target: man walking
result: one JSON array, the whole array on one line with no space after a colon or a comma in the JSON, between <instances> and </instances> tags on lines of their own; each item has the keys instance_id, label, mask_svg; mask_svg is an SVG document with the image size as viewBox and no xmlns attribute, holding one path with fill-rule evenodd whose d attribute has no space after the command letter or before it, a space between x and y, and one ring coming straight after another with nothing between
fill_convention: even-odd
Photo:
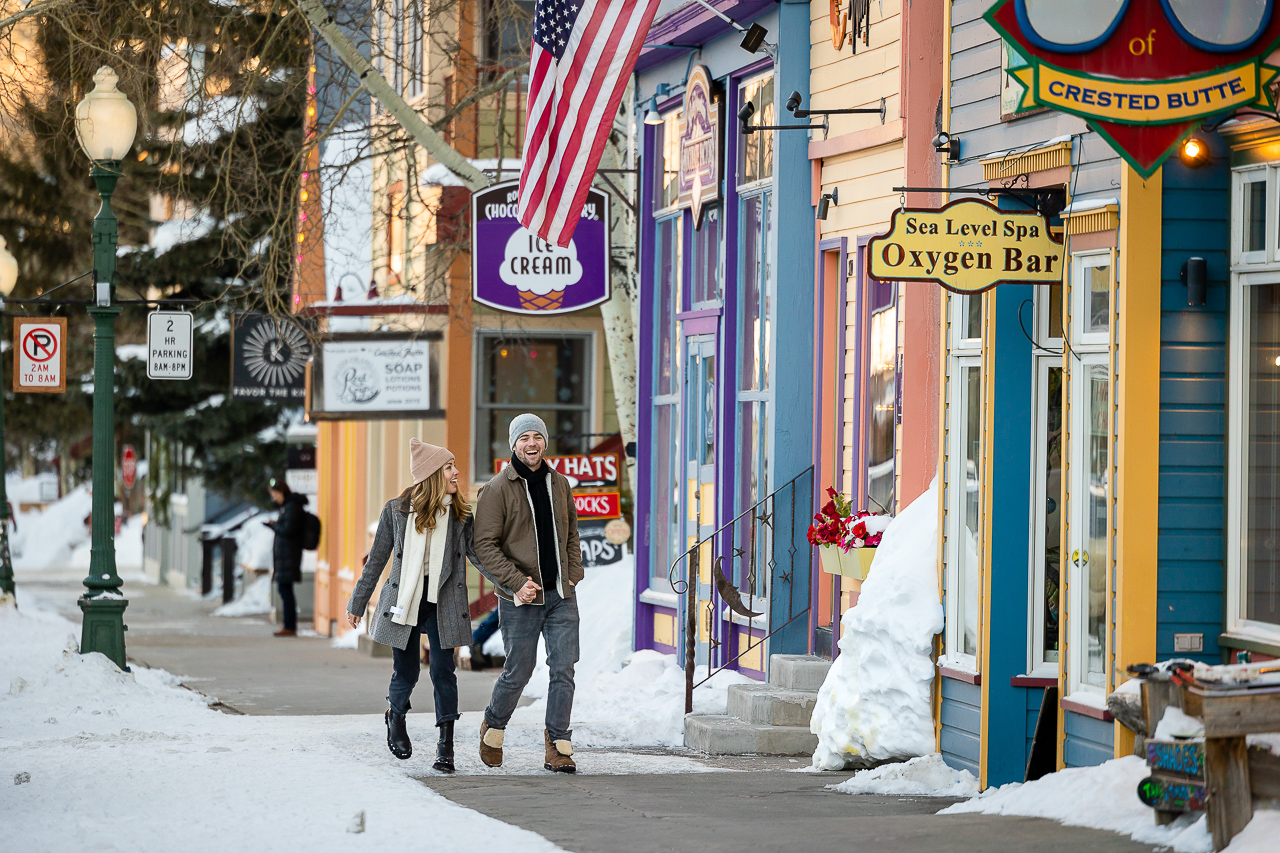
<instances>
[{"instance_id":1,"label":"man walking","mask_svg":"<svg viewBox=\"0 0 1280 853\"><path fill-rule=\"evenodd\" d=\"M496 585L499 598L500 624L506 652L505 668L496 683L481 728L480 755L487 767L501 766L504 730L535 667L539 636L545 638L550 679L545 720L545 769L561 772L575 772L570 725L574 688L574 666L579 656L579 616L573 588L583 577L576 513L568 480L543 461L549 435L543 420L532 414L520 414L509 423L509 443L513 452L511 463L481 490L475 512L474 545L485 575Z\"/></svg>"}]
</instances>

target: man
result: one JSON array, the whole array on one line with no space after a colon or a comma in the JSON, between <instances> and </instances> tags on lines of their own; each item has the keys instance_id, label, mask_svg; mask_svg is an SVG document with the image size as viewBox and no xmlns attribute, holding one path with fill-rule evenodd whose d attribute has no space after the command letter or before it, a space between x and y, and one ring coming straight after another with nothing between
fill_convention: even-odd
<instances>
[{"instance_id":1,"label":"man","mask_svg":"<svg viewBox=\"0 0 1280 853\"><path fill-rule=\"evenodd\" d=\"M275 532L273 547L273 574L281 599L283 628L273 634L277 637L294 637L297 632L297 610L294 584L302 581L302 568L303 536L306 496L293 493L282 479L272 478L269 483L269 492L272 502L281 507L277 521L265 524Z\"/></svg>"},{"instance_id":2,"label":"man","mask_svg":"<svg viewBox=\"0 0 1280 853\"><path fill-rule=\"evenodd\" d=\"M501 766L504 730L534 669L539 637L545 638L550 676L544 738L546 770L575 773L570 725L574 688L574 666L579 656L579 616L573 588L583 577L576 513L568 480L543 461L549 437L544 421L532 414L520 414L509 425L509 444L513 452L511 463L481 490L475 512L474 546L486 576L495 584L499 598L500 624L506 652L505 668L496 683L481 728L480 756L487 767Z\"/></svg>"}]
</instances>

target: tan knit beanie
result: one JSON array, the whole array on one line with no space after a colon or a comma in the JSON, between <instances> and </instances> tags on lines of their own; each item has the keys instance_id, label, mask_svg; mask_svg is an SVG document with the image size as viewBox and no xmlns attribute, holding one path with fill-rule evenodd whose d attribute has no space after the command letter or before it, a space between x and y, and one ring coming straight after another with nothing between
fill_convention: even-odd
<instances>
[{"instance_id":1,"label":"tan knit beanie","mask_svg":"<svg viewBox=\"0 0 1280 853\"><path fill-rule=\"evenodd\" d=\"M444 448L425 443L415 437L410 439L410 471L412 480L415 485L425 480L455 458L453 453Z\"/></svg>"}]
</instances>

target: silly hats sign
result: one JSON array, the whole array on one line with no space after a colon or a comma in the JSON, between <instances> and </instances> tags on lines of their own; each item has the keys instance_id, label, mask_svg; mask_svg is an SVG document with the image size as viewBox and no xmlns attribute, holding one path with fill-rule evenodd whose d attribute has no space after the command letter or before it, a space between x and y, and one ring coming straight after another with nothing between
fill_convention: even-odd
<instances>
[{"instance_id":1,"label":"silly hats sign","mask_svg":"<svg viewBox=\"0 0 1280 853\"><path fill-rule=\"evenodd\" d=\"M1280 16L1274 14L1274 0L1037 0L997 0L983 17L1027 58L1029 65L1008 70L1025 88L1020 108L1047 107L1084 117L1143 178L1151 175L1203 119L1249 106L1275 111L1273 84L1280 69L1263 62L1280 42Z\"/></svg>"}]
</instances>

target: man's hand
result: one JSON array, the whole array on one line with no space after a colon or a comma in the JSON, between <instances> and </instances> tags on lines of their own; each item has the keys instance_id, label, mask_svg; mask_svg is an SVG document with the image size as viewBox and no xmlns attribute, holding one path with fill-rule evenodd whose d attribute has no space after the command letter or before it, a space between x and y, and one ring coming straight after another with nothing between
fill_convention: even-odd
<instances>
[{"instance_id":1,"label":"man's hand","mask_svg":"<svg viewBox=\"0 0 1280 853\"><path fill-rule=\"evenodd\" d=\"M347 612L347 620L351 628L357 628L363 617Z\"/></svg>"},{"instance_id":2,"label":"man's hand","mask_svg":"<svg viewBox=\"0 0 1280 853\"><path fill-rule=\"evenodd\" d=\"M528 604L533 601L537 592L543 588L536 583L530 577L516 594L516 599L522 603Z\"/></svg>"}]
</instances>

